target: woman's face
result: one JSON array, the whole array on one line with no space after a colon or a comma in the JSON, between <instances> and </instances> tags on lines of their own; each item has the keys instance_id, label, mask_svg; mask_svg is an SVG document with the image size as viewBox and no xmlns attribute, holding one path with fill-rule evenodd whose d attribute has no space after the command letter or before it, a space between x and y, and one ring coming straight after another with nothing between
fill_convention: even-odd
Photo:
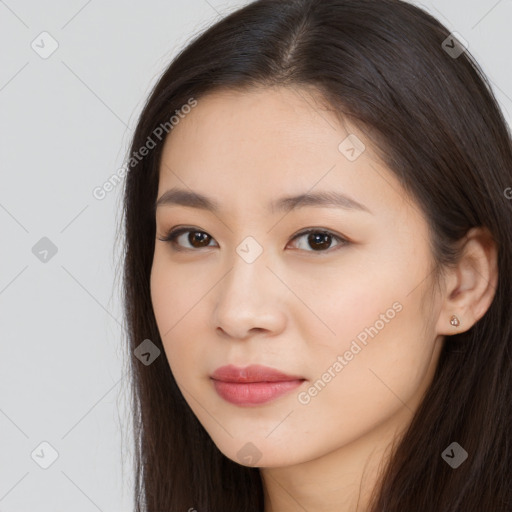
<instances>
[{"instance_id":1,"label":"woman's face","mask_svg":"<svg viewBox=\"0 0 512 512\"><path fill-rule=\"evenodd\" d=\"M184 192L160 203L155 211L157 236L151 278L151 296L159 330L173 375L190 407L218 447L227 457L243 465L286 466L318 458L357 442L375 446L376 440L405 426L431 380L444 338L435 331L441 304L431 293L432 264L426 220L395 178L371 153L370 142L363 132L348 124L349 132L304 89L258 89L248 93L218 92L199 100L197 106L174 127L164 146L157 198L172 189ZM224 383L211 379L217 368L227 365L243 368L262 364L292 377L287 383L262 383L268 376L257 374L258 383ZM304 199L292 209L293 201L279 203L284 198L306 194L342 194L348 197L329 202ZM190 229L170 241L162 241L171 229L180 227ZM207 209L207 202L185 198L191 193L205 195L217 209ZM364 150L353 134L366 146Z\"/></svg>"}]
</instances>

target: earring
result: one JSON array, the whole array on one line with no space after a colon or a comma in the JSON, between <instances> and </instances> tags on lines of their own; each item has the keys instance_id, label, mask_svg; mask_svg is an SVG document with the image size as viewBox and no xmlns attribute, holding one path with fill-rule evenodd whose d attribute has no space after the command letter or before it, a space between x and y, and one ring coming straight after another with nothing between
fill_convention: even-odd
<instances>
[{"instance_id":1,"label":"earring","mask_svg":"<svg viewBox=\"0 0 512 512\"><path fill-rule=\"evenodd\" d=\"M459 319L456 315L452 315L452 316L450 320L450 324L455 327L459 326L460 325L460 321Z\"/></svg>"}]
</instances>

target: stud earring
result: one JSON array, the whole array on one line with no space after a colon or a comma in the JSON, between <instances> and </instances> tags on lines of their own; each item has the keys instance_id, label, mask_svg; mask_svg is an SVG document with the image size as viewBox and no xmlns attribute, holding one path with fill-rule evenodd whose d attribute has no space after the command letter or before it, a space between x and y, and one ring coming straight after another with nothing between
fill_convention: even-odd
<instances>
[{"instance_id":1,"label":"stud earring","mask_svg":"<svg viewBox=\"0 0 512 512\"><path fill-rule=\"evenodd\" d=\"M460 321L459 319L456 315L452 315L452 316L450 320L450 324L455 327L459 326L460 325Z\"/></svg>"}]
</instances>

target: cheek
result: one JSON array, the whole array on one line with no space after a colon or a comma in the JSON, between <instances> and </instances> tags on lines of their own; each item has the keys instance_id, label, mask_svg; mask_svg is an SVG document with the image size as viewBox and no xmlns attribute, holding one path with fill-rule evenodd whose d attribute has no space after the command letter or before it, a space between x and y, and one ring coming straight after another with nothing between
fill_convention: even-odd
<instances>
[{"instance_id":1,"label":"cheek","mask_svg":"<svg viewBox=\"0 0 512 512\"><path fill-rule=\"evenodd\" d=\"M325 349L318 360L313 353L309 354L315 366L312 370L309 385L298 399L299 404L293 428L307 432L318 428L320 422L329 441L318 439L316 449L323 450L325 443L334 446L346 443L378 427L400 411L407 416L414 410L414 405L426 382L426 377L432 360L433 344L421 339L421 329L411 330L410 315L415 316L412 306L405 305L377 334L369 328L374 325L371 321L365 322L371 334L365 344L350 335L342 339L329 353ZM345 327L338 321L339 332Z\"/></svg>"},{"instance_id":2,"label":"cheek","mask_svg":"<svg viewBox=\"0 0 512 512\"><path fill-rule=\"evenodd\" d=\"M165 342L165 334L173 325L173 319L178 305L176 300L179 295L176 292L178 291L177 284L173 279L171 274L162 262L162 258L158 256L158 251L155 252L150 278L150 287L151 299L154 312L159 331L163 342Z\"/></svg>"},{"instance_id":3,"label":"cheek","mask_svg":"<svg viewBox=\"0 0 512 512\"><path fill-rule=\"evenodd\" d=\"M171 335L187 315L194 314L192 310L194 305L208 289L198 272L190 271L184 272L183 268L179 265L168 261L165 248L156 248L150 278L151 300L162 339L165 343L166 334Z\"/></svg>"},{"instance_id":4,"label":"cheek","mask_svg":"<svg viewBox=\"0 0 512 512\"><path fill-rule=\"evenodd\" d=\"M157 325L168 362L177 381L185 381L197 372L196 364L205 360L204 349L201 344L197 342L199 338L207 337L198 333L203 322L198 320L198 316L201 312L201 301L211 286L196 273L186 273L178 271L178 266L166 263L165 256L155 254L150 280L151 299Z\"/></svg>"},{"instance_id":5,"label":"cheek","mask_svg":"<svg viewBox=\"0 0 512 512\"><path fill-rule=\"evenodd\" d=\"M343 348L346 340L350 340L360 334L363 342L365 335L363 330L379 320L381 314L388 312L388 317L392 318L398 315L392 305L400 299L392 284L393 279L385 276L392 276L392 269L383 269L381 264L364 261L355 254L352 263L347 257L343 261L343 265L312 269L311 271L289 276L288 281L293 283L293 289L297 296L304 301L300 304L301 314L294 313L302 326L304 339L314 340L318 348Z\"/></svg>"},{"instance_id":6,"label":"cheek","mask_svg":"<svg viewBox=\"0 0 512 512\"><path fill-rule=\"evenodd\" d=\"M172 267L165 265L162 258L155 254L150 280L151 298L154 313L159 333L170 365L174 357L181 359L182 354L176 353L180 346L174 340L176 340L176 334L179 333L180 325L184 321L179 319L184 316L187 299L187 295L177 273L172 271Z\"/></svg>"},{"instance_id":7,"label":"cheek","mask_svg":"<svg viewBox=\"0 0 512 512\"><path fill-rule=\"evenodd\" d=\"M320 268L307 273L298 284L299 295L306 298L308 307L317 317L308 314L311 339L324 339L319 345L327 347L336 345L336 349L348 350L351 341L356 338L363 343L373 340L375 345L382 338L387 338L386 333L391 334L393 326L400 329L400 338L416 332L420 333L425 323L425 316L420 304L422 294L428 293L426 287L429 268L424 254L419 254L417 248L410 243L391 243L388 236L376 242L376 249L371 252L365 249L352 251L343 258L343 265L324 269ZM386 343L399 345L403 342L390 340ZM314 324L316 330L311 329Z\"/></svg>"},{"instance_id":8,"label":"cheek","mask_svg":"<svg viewBox=\"0 0 512 512\"><path fill-rule=\"evenodd\" d=\"M316 291L307 295L311 300L307 305L322 321L311 314L302 324L304 338L312 341L308 348L309 371L308 378L318 383L317 390L310 390L324 397L314 400L325 404L330 401L348 404L360 414L371 416L372 407L402 405L399 398L408 399L415 392L425 376L431 362L434 348L433 338L428 340L425 331L425 320L421 306L421 293L428 293L424 286L416 287L421 276L421 270L414 271L406 266L367 264L365 272L340 272Z\"/></svg>"}]
</instances>

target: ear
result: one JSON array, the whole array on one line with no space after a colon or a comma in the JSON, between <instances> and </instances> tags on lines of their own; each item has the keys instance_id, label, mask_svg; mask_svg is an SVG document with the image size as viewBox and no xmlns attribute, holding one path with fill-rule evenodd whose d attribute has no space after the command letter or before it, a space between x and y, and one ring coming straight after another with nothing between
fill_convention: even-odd
<instances>
[{"instance_id":1,"label":"ear","mask_svg":"<svg viewBox=\"0 0 512 512\"><path fill-rule=\"evenodd\" d=\"M495 241L487 228L478 227L470 229L460 244L462 252L456 267L447 271L445 282L446 284L444 298L437 324L437 333L441 335L452 335L469 330L487 311L494 297L498 279L497 250ZM460 325L456 327L450 324L451 315L456 315L460 321Z\"/></svg>"}]
</instances>

